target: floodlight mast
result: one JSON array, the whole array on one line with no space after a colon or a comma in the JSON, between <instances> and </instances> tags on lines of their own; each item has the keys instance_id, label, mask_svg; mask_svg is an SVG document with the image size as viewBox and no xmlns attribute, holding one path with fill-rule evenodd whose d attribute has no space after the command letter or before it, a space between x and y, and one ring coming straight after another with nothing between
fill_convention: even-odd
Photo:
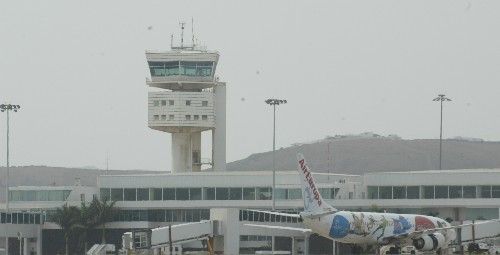
<instances>
[{"instance_id":1,"label":"floodlight mast","mask_svg":"<svg viewBox=\"0 0 500 255\"><path fill-rule=\"evenodd\" d=\"M8 243L8 228L9 224L7 222L7 216L9 212L9 172L10 168L9 155L10 155L9 150L9 130L10 126L9 119L9 112L11 111L16 112L21 109L19 105L6 104L2 104L1 106L0 104L0 112L6 112L6 167L6 197L5 202L6 200L5 206L6 204L5 211L6 209L5 226L5 250L7 255L9 250Z\"/></svg>"},{"instance_id":2,"label":"floodlight mast","mask_svg":"<svg viewBox=\"0 0 500 255\"><path fill-rule=\"evenodd\" d=\"M286 104L288 100L280 99L269 99L265 100L265 103L273 106L273 171L272 192L272 208L273 212L276 208L275 207L275 188L276 190L275 183L276 176L275 155L275 147L276 141L275 143L276 115L276 106L282 104Z\"/></svg>"},{"instance_id":3,"label":"floodlight mast","mask_svg":"<svg viewBox=\"0 0 500 255\"><path fill-rule=\"evenodd\" d=\"M452 101L452 100L448 98L443 94L439 94L438 97L434 98L433 101L439 101L440 103L440 134L439 153L439 170L442 170L442 143L443 117L443 102L445 102Z\"/></svg>"}]
</instances>

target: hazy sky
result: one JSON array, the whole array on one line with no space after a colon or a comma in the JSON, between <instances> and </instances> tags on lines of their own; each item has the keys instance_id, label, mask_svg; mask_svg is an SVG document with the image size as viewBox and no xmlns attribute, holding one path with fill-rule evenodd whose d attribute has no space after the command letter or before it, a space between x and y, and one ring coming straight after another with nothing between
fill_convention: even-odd
<instances>
[{"instance_id":1,"label":"hazy sky","mask_svg":"<svg viewBox=\"0 0 500 255\"><path fill-rule=\"evenodd\" d=\"M272 145L272 111L263 101L269 97L287 98L290 103L278 108L278 147L322 138L329 135L371 131L385 135L394 133L406 138L437 138L439 134L439 105L431 100L439 93L445 93L454 100L445 106L445 137L458 136L480 137L489 140L500 140L500 14L500 1L330 1L58 1L1 1L0 6L0 101L21 104L22 110L12 116L12 165L91 166L104 167L105 155L109 151L111 169L144 169L165 170L170 168L170 135L147 128L147 88L144 77L149 76L144 53L146 49L169 50L171 33L178 35L178 21L195 19L196 34L209 48L221 52L218 75L228 83L227 106L227 149L228 161L236 160L257 152L270 150ZM0 164L5 165L5 113L0 118Z\"/></svg>"}]
</instances>

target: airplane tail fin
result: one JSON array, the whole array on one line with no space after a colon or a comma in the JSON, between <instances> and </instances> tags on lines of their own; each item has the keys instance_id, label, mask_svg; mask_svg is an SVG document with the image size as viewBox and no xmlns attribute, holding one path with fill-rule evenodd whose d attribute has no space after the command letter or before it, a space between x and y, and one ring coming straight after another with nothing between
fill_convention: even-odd
<instances>
[{"instance_id":1,"label":"airplane tail fin","mask_svg":"<svg viewBox=\"0 0 500 255\"><path fill-rule=\"evenodd\" d=\"M318 214L330 211L336 211L336 209L331 206L324 201L314 180L312 173L305 160L302 154L298 153L297 156L298 168L299 176L302 188L302 195L304 203L304 211L311 214Z\"/></svg>"}]
</instances>

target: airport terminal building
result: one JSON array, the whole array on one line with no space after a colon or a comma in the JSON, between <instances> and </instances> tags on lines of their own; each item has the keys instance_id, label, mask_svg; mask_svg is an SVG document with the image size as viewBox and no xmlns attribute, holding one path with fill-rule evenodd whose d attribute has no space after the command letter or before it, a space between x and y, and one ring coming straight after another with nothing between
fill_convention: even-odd
<instances>
[{"instance_id":1,"label":"airport terminal building","mask_svg":"<svg viewBox=\"0 0 500 255\"><path fill-rule=\"evenodd\" d=\"M115 201L119 210L111 223L107 224L108 242L121 247L123 233L136 229L150 229L179 223L194 222L211 219L214 209L230 209L233 215L224 219L223 225L231 244L225 247L227 254L255 254L255 250L269 250L271 235L277 236L276 249L290 251L294 254L318 254L333 253L334 242L320 237L279 231L266 231L244 225L249 222L268 222L285 226L301 227L301 223L286 217L276 218L250 212L244 209L270 209L272 205L272 171L226 171L226 83L219 81L215 73L219 57L219 52L205 50L194 45L188 46L181 45L169 51L147 51L146 55L151 77L146 83L152 90L147 96L148 124L151 129L169 133L172 137L171 151L173 161L170 173L135 175L100 175L95 187L81 186L78 181L73 186L19 187L9 187L9 211L3 210L0 215L0 237L9 236L10 254L19 254L19 249L24 254L54 254L62 249L53 242L62 238L61 231L52 218L55 209L65 204L78 206L83 202L90 202L94 197ZM465 220L498 219L500 212L500 169L467 169L463 170L444 170L372 173L361 175L347 175L318 173L314 174L320 192L325 200L336 208L343 210L385 210L389 212L426 214L461 222ZM303 206L297 172L294 168L276 172L276 210L298 213ZM201 132L212 132L212 159L201 159ZM183 249L195 249L201 246L200 242L188 242L181 245ZM207 166L211 167L210 171L201 171Z\"/></svg>"},{"instance_id":2,"label":"airport terminal building","mask_svg":"<svg viewBox=\"0 0 500 255\"><path fill-rule=\"evenodd\" d=\"M45 254L52 254L54 249L38 239L51 240L59 230L56 224L51 221L51 215L55 209L65 204L78 205L83 201L89 202L93 196L117 201L116 207L120 209L112 222L108 224L108 240L120 246L122 234L133 229L146 229L186 222L196 222L210 219L210 213L212 208L230 208L239 210L239 216L236 220L239 227L239 252L251 254L257 250L269 248L270 239L269 232L243 225L249 222L268 222L290 226L300 227L300 223L286 218L281 219L267 218L262 215L250 213L244 209L270 209L272 192L272 171L231 172L201 172L197 173L190 172L152 175L104 175L99 177L99 187L87 187L78 185L65 187L10 187L10 199L11 217L1 213L1 223L4 227L6 219L11 226L12 247L16 246L18 229L25 232L27 251L36 250L40 245ZM471 169L459 170L372 173L361 176L326 174L315 174L321 194L334 207L344 210L385 210L391 212L433 215L458 222L469 220L498 219L500 212L500 169ZM276 194L276 209L283 211L300 211L303 205L297 173L293 171L277 171ZM311 254L322 253L331 248L333 243L325 239L316 237L309 237L311 241L310 250ZM284 237L276 248L286 249L291 246L292 237L298 241L297 249L303 249L303 236L279 232L275 235ZM197 244L186 244L185 247L197 247ZM314 249L321 246L321 250Z\"/></svg>"}]
</instances>

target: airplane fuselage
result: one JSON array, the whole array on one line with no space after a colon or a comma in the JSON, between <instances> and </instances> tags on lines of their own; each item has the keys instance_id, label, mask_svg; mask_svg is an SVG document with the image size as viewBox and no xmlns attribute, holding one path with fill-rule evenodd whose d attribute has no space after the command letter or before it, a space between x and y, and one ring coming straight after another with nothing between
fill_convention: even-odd
<instances>
[{"instance_id":1,"label":"airplane fuselage","mask_svg":"<svg viewBox=\"0 0 500 255\"><path fill-rule=\"evenodd\" d=\"M330 239L345 243L355 243L376 244L385 245L390 241L391 237L398 236L403 236L412 232L427 229L431 229L443 227L450 227L449 223L442 219L434 217L421 215L404 214L361 212L340 211L335 213L315 218L302 217L304 224L314 232ZM440 231L446 238L447 243L455 238L455 232L451 229Z\"/></svg>"}]
</instances>

